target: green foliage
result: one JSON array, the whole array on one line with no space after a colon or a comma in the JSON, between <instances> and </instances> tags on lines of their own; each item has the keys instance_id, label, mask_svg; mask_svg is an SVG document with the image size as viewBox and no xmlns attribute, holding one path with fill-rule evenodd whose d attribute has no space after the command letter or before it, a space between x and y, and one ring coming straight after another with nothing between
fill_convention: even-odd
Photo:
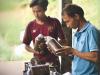
<instances>
[{"instance_id":1,"label":"green foliage","mask_svg":"<svg viewBox=\"0 0 100 75\"><path fill-rule=\"evenodd\" d=\"M23 4L29 3L27 2L31 0L0 0L0 11L5 11L14 9L19 6Z\"/></svg>"},{"instance_id":2,"label":"green foliage","mask_svg":"<svg viewBox=\"0 0 100 75\"><path fill-rule=\"evenodd\" d=\"M85 12L85 16L87 20L91 21L96 27L100 29L100 19L99 15L100 11L100 4L99 6L100 0L91 0L93 1L89 0L73 0L73 3L76 4L77 4L83 8Z\"/></svg>"},{"instance_id":3,"label":"green foliage","mask_svg":"<svg viewBox=\"0 0 100 75\"><path fill-rule=\"evenodd\" d=\"M61 10L60 12L61 8L61 4L60 1L62 0L48 0L49 2L48 9L46 13L48 15L52 17L55 17L59 19L60 21L61 19L60 18L61 14Z\"/></svg>"},{"instance_id":4,"label":"green foliage","mask_svg":"<svg viewBox=\"0 0 100 75\"><path fill-rule=\"evenodd\" d=\"M28 13L25 11L27 11L26 7L24 8L22 8L18 6L22 6L24 2L25 4L27 1L27 4L29 0L0 0L0 60L11 60L13 59L11 58L14 57L14 46L16 46L20 44L21 43L20 38L20 32L24 29L26 24L29 20L31 17L29 14L29 11ZM18 56L18 59L17 58L17 56L14 58L13 58L14 59L19 60L23 58L24 57L20 57L20 59ZM20 8L18 8L16 11L17 6L18 7ZM25 12L26 14L24 14Z\"/></svg>"},{"instance_id":5,"label":"green foliage","mask_svg":"<svg viewBox=\"0 0 100 75\"><path fill-rule=\"evenodd\" d=\"M12 55L12 53L10 49L11 49L8 45L4 40L2 40L1 36L0 38L0 60L10 60L10 59Z\"/></svg>"}]
</instances>

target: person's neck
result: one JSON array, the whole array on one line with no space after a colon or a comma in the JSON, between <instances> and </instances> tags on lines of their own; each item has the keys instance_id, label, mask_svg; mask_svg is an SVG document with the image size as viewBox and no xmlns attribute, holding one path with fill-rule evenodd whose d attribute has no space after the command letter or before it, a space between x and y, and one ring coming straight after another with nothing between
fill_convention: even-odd
<instances>
[{"instance_id":1,"label":"person's neck","mask_svg":"<svg viewBox=\"0 0 100 75\"><path fill-rule=\"evenodd\" d=\"M87 22L85 18L81 19L80 20L78 28L78 31L80 31L84 26L86 22Z\"/></svg>"},{"instance_id":2,"label":"person's neck","mask_svg":"<svg viewBox=\"0 0 100 75\"><path fill-rule=\"evenodd\" d=\"M45 25L44 24L47 20L47 16L45 16L40 19L36 19L36 22L41 25Z\"/></svg>"}]
</instances>

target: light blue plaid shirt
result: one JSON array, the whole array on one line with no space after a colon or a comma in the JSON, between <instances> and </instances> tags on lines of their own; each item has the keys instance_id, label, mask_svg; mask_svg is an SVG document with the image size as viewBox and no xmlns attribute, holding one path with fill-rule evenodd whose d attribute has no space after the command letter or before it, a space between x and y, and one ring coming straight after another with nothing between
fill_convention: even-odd
<instances>
[{"instance_id":1,"label":"light blue plaid shirt","mask_svg":"<svg viewBox=\"0 0 100 75\"><path fill-rule=\"evenodd\" d=\"M91 23L87 22L88 23L85 23L84 27L78 32L75 33L72 39L72 47L76 49L81 52L88 52L95 51L99 51L98 44L100 41L98 41L98 38L100 38L98 34L97 35L98 31ZM79 58L81 57L74 56L72 63L72 75L100 75L98 73L98 69L96 64L90 61L83 59Z\"/></svg>"}]
</instances>

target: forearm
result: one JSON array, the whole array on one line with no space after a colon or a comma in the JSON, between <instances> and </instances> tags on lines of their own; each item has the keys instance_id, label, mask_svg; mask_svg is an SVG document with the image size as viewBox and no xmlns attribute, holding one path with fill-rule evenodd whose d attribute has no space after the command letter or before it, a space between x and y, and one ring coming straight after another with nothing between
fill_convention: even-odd
<instances>
[{"instance_id":1,"label":"forearm","mask_svg":"<svg viewBox=\"0 0 100 75\"><path fill-rule=\"evenodd\" d=\"M75 51L74 55L75 55L83 59L84 59L97 63L98 61L98 53L96 52L83 52Z\"/></svg>"},{"instance_id":2,"label":"forearm","mask_svg":"<svg viewBox=\"0 0 100 75\"><path fill-rule=\"evenodd\" d=\"M93 62L98 63L100 62L100 52L93 51L91 52L79 52L78 50L74 49L69 46L64 46L64 47L58 50L57 55L60 55L64 53L66 55L70 55L70 54L74 56L80 57L82 59L88 60Z\"/></svg>"},{"instance_id":3,"label":"forearm","mask_svg":"<svg viewBox=\"0 0 100 75\"><path fill-rule=\"evenodd\" d=\"M25 45L25 49L29 52L33 53L34 52L34 48L33 50L29 45Z\"/></svg>"}]
</instances>

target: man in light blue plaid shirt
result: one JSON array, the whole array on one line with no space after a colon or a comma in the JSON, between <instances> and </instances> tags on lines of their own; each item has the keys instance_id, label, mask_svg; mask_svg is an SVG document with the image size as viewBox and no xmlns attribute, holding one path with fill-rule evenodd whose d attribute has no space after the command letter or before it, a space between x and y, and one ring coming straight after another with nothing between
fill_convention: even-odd
<instances>
[{"instance_id":1,"label":"man in light blue plaid shirt","mask_svg":"<svg viewBox=\"0 0 100 75\"><path fill-rule=\"evenodd\" d=\"M100 75L99 72L99 68L98 63L100 64L100 38L99 33L100 33L90 22L86 21L86 19L84 17L84 13L83 9L79 6L74 4L69 4L68 6L67 4L63 10L62 16L64 21L65 22L67 27L75 29L77 28L77 30L73 36L72 41L72 47L67 46L62 48L62 50L65 50L61 53L64 53L68 55L69 55L69 54L73 56L72 63L72 75Z\"/></svg>"}]
</instances>

